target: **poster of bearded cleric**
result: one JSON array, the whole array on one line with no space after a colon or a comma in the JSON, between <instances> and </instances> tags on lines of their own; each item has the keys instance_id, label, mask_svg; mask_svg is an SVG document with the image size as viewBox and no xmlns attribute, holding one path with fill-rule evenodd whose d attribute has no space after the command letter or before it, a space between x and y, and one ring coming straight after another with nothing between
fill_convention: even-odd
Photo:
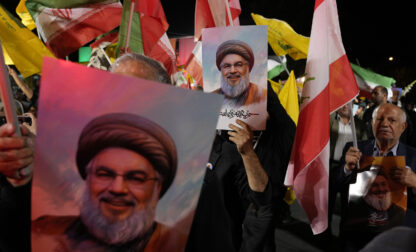
<instances>
[{"instance_id":1,"label":"poster of bearded cleric","mask_svg":"<svg viewBox=\"0 0 416 252\"><path fill-rule=\"evenodd\" d=\"M184 251L199 195L223 97L219 95L193 91L151 81L104 71L61 60L44 58L39 105L38 132L35 151L35 171L32 192L32 252L55 251ZM155 64L140 70L154 68L148 78L170 81L169 75L165 78ZM125 67L121 62L115 68ZM127 67L125 74L132 69ZM128 66L135 66L132 61Z\"/></svg>"},{"instance_id":2,"label":"poster of bearded cleric","mask_svg":"<svg viewBox=\"0 0 416 252\"><path fill-rule=\"evenodd\" d=\"M391 169L394 167L405 167L405 163L404 156L370 157L367 156L362 158L360 165L361 169L357 173L356 179L355 183L350 184L349 191L349 203L346 221L344 225L347 236L349 233L360 236L375 235L396 226L403 224L405 214L407 206L407 187L394 181L391 177Z\"/></svg>"},{"instance_id":3,"label":"poster of bearded cleric","mask_svg":"<svg viewBox=\"0 0 416 252\"><path fill-rule=\"evenodd\" d=\"M210 92L224 95L224 99L219 118L217 129L230 129L228 125L238 119L245 121L253 130L264 130L266 125L267 111L267 26L237 26L233 27L221 27L204 29L202 33L202 54L203 76L203 86L204 92Z\"/></svg>"}]
</instances>

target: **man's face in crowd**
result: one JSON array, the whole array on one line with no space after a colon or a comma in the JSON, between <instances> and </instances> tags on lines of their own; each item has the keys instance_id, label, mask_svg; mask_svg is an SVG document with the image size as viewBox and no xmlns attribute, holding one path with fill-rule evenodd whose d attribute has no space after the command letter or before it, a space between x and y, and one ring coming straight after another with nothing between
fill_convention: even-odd
<instances>
[{"instance_id":1,"label":"man's face in crowd","mask_svg":"<svg viewBox=\"0 0 416 252\"><path fill-rule=\"evenodd\" d=\"M341 108L337 110L337 113L342 117L350 117L350 112L348 104L345 105L341 107Z\"/></svg>"},{"instance_id":2,"label":"man's face in crowd","mask_svg":"<svg viewBox=\"0 0 416 252\"><path fill-rule=\"evenodd\" d=\"M221 72L222 76L221 81L221 89L227 96L232 97L236 97L240 95L248 88L249 84L249 71L248 62L244 58L237 54L227 54L223 59L220 65Z\"/></svg>"},{"instance_id":3,"label":"man's face in crowd","mask_svg":"<svg viewBox=\"0 0 416 252\"><path fill-rule=\"evenodd\" d=\"M373 132L377 140L395 143L398 141L401 135L404 131L407 125L406 122L403 121L401 109L391 104L382 105L378 110L376 115L373 119L372 124Z\"/></svg>"},{"instance_id":4,"label":"man's face in crowd","mask_svg":"<svg viewBox=\"0 0 416 252\"><path fill-rule=\"evenodd\" d=\"M387 179L383 176L382 175L378 175L375 179L370 188L366 196L365 197L365 201L374 208L378 210L383 211L387 210L391 205L391 194L389 186Z\"/></svg>"},{"instance_id":5,"label":"man's face in crowd","mask_svg":"<svg viewBox=\"0 0 416 252\"><path fill-rule=\"evenodd\" d=\"M98 206L100 211L108 220L117 221L123 220L149 206L155 209L161 187L158 176L150 162L143 156L133 151L122 148L107 148L102 151L91 160L87 178L87 186L89 187L90 197L94 204Z\"/></svg>"},{"instance_id":6,"label":"man's face in crowd","mask_svg":"<svg viewBox=\"0 0 416 252\"><path fill-rule=\"evenodd\" d=\"M379 87L375 87L377 88L374 88L371 94L372 100L375 104L379 105L383 103L387 100L386 94L381 91L383 90Z\"/></svg>"}]
</instances>

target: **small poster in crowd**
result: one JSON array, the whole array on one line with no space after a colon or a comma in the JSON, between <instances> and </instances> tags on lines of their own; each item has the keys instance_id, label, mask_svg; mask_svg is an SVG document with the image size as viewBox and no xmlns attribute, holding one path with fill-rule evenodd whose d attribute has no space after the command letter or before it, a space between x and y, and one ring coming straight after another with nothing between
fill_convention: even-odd
<instances>
[{"instance_id":1,"label":"small poster in crowd","mask_svg":"<svg viewBox=\"0 0 416 252\"><path fill-rule=\"evenodd\" d=\"M345 225L345 230L350 230L351 232L374 233L379 233L399 225L403 224L405 214L407 205L407 187L392 180L391 175L391 169L394 167L405 167L405 160L403 156L371 157L367 156L362 158L360 165L361 169L357 172L356 183L350 184L349 191L349 202L347 218Z\"/></svg>"},{"instance_id":2,"label":"small poster in crowd","mask_svg":"<svg viewBox=\"0 0 416 252\"><path fill-rule=\"evenodd\" d=\"M36 141L35 163L32 193L32 251L168 251L179 252L184 250L200 191L215 132L219 112L223 98L219 95L187 90L147 80L111 73L61 60L44 58L38 115L38 133Z\"/></svg>"},{"instance_id":3,"label":"small poster in crowd","mask_svg":"<svg viewBox=\"0 0 416 252\"><path fill-rule=\"evenodd\" d=\"M224 101L219 116L217 129L222 129L229 130L228 125L239 119L245 122L254 130L264 130L266 125L267 111L267 26L236 26L234 27L221 27L204 29L202 33L202 56L204 92L218 93L224 95Z\"/></svg>"}]
</instances>

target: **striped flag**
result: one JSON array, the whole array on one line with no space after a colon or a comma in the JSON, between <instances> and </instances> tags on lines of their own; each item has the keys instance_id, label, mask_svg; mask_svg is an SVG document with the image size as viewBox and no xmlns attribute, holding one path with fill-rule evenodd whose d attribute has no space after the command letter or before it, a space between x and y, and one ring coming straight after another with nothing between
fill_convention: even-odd
<instances>
[{"instance_id":1,"label":"striped flag","mask_svg":"<svg viewBox=\"0 0 416 252\"><path fill-rule=\"evenodd\" d=\"M197 41L193 51L186 64L185 63L185 68L189 75L193 77L196 82L202 87L203 87L203 81L202 60L202 43L201 41Z\"/></svg>"},{"instance_id":2,"label":"striped flag","mask_svg":"<svg viewBox=\"0 0 416 252\"><path fill-rule=\"evenodd\" d=\"M268 59L267 63L268 71L268 79L272 79L276 77L282 73L286 68L287 61L285 56L280 56L278 61L274 59Z\"/></svg>"},{"instance_id":3,"label":"striped flag","mask_svg":"<svg viewBox=\"0 0 416 252\"><path fill-rule=\"evenodd\" d=\"M304 84L302 95L303 99L301 105L296 135L285 181L285 185L292 186L298 200L308 217L314 234L324 232L328 225L328 207L329 153L329 114L354 98L358 93L358 88L349 62L342 44L337 11L336 0L316 0L306 67L307 79L313 78Z\"/></svg>"},{"instance_id":4,"label":"striped flag","mask_svg":"<svg viewBox=\"0 0 416 252\"><path fill-rule=\"evenodd\" d=\"M170 74L176 73L176 55L166 33L169 26L167 21L161 4L159 0L136 0L134 1L124 1L124 7L122 21L120 27L120 31L118 43L119 48L122 52L124 50L127 33L129 15L127 14L130 12L131 2L136 2L131 26L131 33L128 47L130 51L137 53L142 53L162 63Z\"/></svg>"},{"instance_id":5,"label":"striped flag","mask_svg":"<svg viewBox=\"0 0 416 252\"><path fill-rule=\"evenodd\" d=\"M226 26L230 25L226 7L225 0L196 0L195 17L195 29L194 36L197 41L201 36L203 28ZM233 25L239 25L239 16L241 12L241 8L239 0L226 0L228 1L232 19L233 21Z\"/></svg>"},{"instance_id":6,"label":"striped flag","mask_svg":"<svg viewBox=\"0 0 416 252\"><path fill-rule=\"evenodd\" d=\"M54 57L52 53L37 36L21 23L21 22L0 5L0 38L5 56L6 56L5 61L8 65L14 64L23 77L25 78L34 74L40 73L42 68L42 61L44 56Z\"/></svg>"},{"instance_id":7,"label":"striped flag","mask_svg":"<svg viewBox=\"0 0 416 252\"><path fill-rule=\"evenodd\" d=\"M392 84L396 82L395 79L385 76L376 73L352 63L351 62L351 66L354 72L355 78L359 87L360 91L360 95L366 97L370 99L371 97L371 93L372 89L379 85L386 87L388 90L388 96L390 97L392 96L392 92L391 88Z\"/></svg>"},{"instance_id":8,"label":"striped flag","mask_svg":"<svg viewBox=\"0 0 416 252\"><path fill-rule=\"evenodd\" d=\"M77 50L82 46L94 39L98 36L107 32L119 26L121 17L122 9L121 3L117 0L26 0L26 6L36 24L37 30L47 45L57 57L62 58Z\"/></svg>"},{"instance_id":9,"label":"striped flag","mask_svg":"<svg viewBox=\"0 0 416 252\"><path fill-rule=\"evenodd\" d=\"M287 54L295 60L303 59L307 57L309 42L309 38L299 34L295 32L289 24L284 21L276 19L267 19L260 15L252 13L251 15L257 26L258 25L268 25L268 41L273 50L278 56L282 56Z\"/></svg>"}]
</instances>

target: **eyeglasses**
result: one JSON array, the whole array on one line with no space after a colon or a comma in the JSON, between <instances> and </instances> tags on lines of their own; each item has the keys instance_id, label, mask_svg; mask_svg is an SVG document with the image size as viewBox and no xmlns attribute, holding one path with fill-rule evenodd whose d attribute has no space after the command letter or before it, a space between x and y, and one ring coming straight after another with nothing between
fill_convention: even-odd
<instances>
[{"instance_id":1,"label":"eyeglasses","mask_svg":"<svg viewBox=\"0 0 416 252\"><path fill-rule=\"evenodd\" d=\"M156 181L160 179L156 177L149 178L147 174L143 172L139 171L131 171L124 174L119 174L107 168L100 167L91 172L92 178L93 183L98 183L107 186L111 185L113 183L117 176L122 176L123 180L127 185L131 189L139 189L143 188L148 181L152 180Z\"/></svg>"},{"instance_id":2,"label":"eyeglasses","mask_svg":"<svg viewBox=\"0 0 416 252\"><path fill-rule=\"evenodd\" d=\"M220 66L221 70L228 71L230 71L232 67L237 70L241 70L246 64L247 66L247 63L239 61L240 62L237 62L233 64L226 63Z\"/></svg>"}]
</instances>

